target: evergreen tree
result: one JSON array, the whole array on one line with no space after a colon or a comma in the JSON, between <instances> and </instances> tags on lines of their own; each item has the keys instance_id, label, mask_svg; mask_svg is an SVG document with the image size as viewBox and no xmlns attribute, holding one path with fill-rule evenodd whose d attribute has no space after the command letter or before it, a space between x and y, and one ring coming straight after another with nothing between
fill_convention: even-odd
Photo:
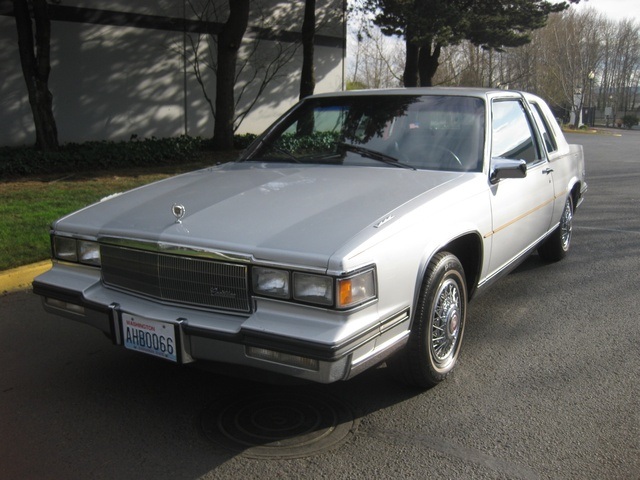
<instances>
[{"instance_id":1,"label":"evergreen tree","mask_svg":"<svg viewBox=\"0 0 640 480\"><path fill-rule=\"evenodd\" d=\"M564 11L570 4L566 2L554 3L545 0L364 0L363 8L373 14L374 22L385 34L403 37L406 44L406 61L403 79L405 87L422 86L431 86L433 77L437 70L442 49L448 46L456 45L465 40L487 49L500 50L506 47L514 47L524 45L530 41L529 33L533 30L543 27L550 13ZM571 3L576 3L580 0L567 0Z\"/></svg>"}]
</instances>

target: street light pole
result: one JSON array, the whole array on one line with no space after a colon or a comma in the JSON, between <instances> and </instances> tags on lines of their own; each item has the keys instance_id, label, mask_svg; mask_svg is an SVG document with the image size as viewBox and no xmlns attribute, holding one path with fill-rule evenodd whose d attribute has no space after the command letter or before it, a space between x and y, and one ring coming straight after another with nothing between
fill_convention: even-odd
<instances>
[{"instance_id":1,"label":"street light pole","mask_svg":"<svg viewBox=\"0 0 640 480\"><path fill-rule=\"evenodd\" d=\"M593 127L595 118L595 111L592 115L592 105L593 101L592 97L593 87L593 82L595 77L595 73L592 69L588 74L589 86L588 109L588 117L587 123L588 121L589 126Z\"/></svg>"}]
</instances>

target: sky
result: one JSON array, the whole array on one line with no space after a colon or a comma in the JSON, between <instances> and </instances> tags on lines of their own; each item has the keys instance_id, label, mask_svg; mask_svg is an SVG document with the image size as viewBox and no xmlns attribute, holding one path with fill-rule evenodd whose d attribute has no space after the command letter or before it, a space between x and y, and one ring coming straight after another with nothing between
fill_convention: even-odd
<instances>
[{"instance_id":1,"label":"sky","mask_svg":"<svg viewBox=\"0 0 640 480\"><path fill-rule=\"evenodd\" d=\"M572 7L578 10L583 10L586 8L591 8L607 16L613 20L631 19L640 22L640 0L581 0L580 4Z\"/></svg>"}]
</instances>

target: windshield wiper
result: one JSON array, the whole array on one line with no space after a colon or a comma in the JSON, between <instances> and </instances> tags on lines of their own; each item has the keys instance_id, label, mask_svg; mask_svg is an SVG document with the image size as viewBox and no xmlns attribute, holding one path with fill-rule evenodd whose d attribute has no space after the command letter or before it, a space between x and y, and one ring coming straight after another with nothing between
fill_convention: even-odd
<instances>
[{"instance_id":1,"label":"windshield wiper","mask_svg":"<svg viewBox=\"0 0 640 480\"><path fill-rule=\"evenodd\" d=\"M295 163L301 163L301 162L294 154L287 150L283 148L279 147L275 145L271 145L271 148L277 152L282 154L284 155Z\"/></svg>"},{"instance_id":2,"label":"windshield wiper","mask_svg":"<svg viewBox=\"0 0 640 480\"><path fill-rule=\"evenodd\" d=\"M338 147L361 155L365 157L379 161L389 165L392 165L401 168L405 168L413 170L417 170L416 168L408 164L401 162L397 159L391 156L375 150L368 149L368 148L343 142L339 142Z\"/></svg>"}]
</instances>

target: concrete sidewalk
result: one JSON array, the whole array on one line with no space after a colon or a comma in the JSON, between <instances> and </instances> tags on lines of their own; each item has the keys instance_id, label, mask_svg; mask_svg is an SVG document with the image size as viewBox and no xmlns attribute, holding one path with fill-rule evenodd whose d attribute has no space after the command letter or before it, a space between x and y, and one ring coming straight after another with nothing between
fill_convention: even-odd
<instances>
[{"instance_id":1,"label":"concrete sidewalk","mask_svg":"<svg viewBox=\"0 0 640 480\"><path fill-rule=\"evenodd\" d=\"M48 270L53 266L50 260L46 260L41 262L0 272L0 295L23 289L29 288L34 278L40 274Z\"/></svg>"}]
</instances>

